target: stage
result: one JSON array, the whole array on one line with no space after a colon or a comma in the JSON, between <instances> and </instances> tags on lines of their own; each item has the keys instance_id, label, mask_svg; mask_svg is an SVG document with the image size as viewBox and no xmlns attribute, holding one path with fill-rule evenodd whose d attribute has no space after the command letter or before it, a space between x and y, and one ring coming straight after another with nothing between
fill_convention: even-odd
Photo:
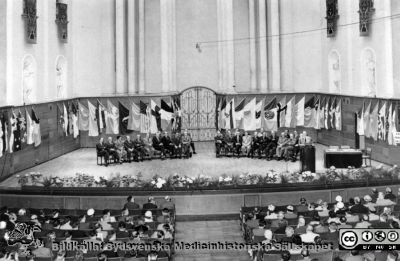
<instances>
[{"instance_id":1,"label":"stage","mask_svg":"<svg viewBox=\"0 0 400 261\"><path fill-rule=\"evenodd\" d=\"M148 179L157 174L162 177L167 177L174 174L185 175L192 177L196 177L200 175L214 176L218 177L224 174L230 175L251 174L262 174L269 170L273 170L278 173L287 171L290 172L295 172L300 170L300 162L270 161L263 159L240 157L242 158L215 157L213 142L200 142L196 144L196 153L191 159L154 159L150 161L126 163L122 164L112 164L107 167L96 165L96 153L94 148L83 148L64 155L57 158L34 167L25 170L15 174L1 183L0 188L14 188L19 187L17 175L21 176L33 172L39 172L45 176L60 177L73 176L77 173L85 173L93 176L106 177L119 174L122 175L135 175L140 172L144 179ZM327 147L317 143L316 148L316 172L324 172L324 167L323 152ZM375 166L382 163L372 161L372 165Z\"/></svg>"}]
</instances>

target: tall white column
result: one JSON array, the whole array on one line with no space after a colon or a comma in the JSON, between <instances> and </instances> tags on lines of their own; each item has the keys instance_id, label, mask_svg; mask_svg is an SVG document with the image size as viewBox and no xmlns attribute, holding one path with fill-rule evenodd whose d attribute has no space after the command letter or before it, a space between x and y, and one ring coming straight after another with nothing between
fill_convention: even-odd
<instances>
[{"instance_id":1,"label":"tall white column","mask_svg":"<svg viewBox=\"0 0 400 261\"><path fill-rule=\"evenodd\" d=\"M126 43L125 39L126 35L125 30L125 0L115 0L115 30L116 38L115 36L116 60L116 94L120 94L127 93L126 74Z\"/></svg>"},{"instance_id":2,"label":"tall white column","mask_svg":"<svg viewBox=\"0 0 400 261\"><path fill-rule=\"evenodd\" d=\"M256 51L256 34L255 29L256 31L255 24L255 5L254 0L248 0L249 2L249 46L250 68L250 90L254 92L257 88L257 82Z\"/></svg>"},{"instance_id":3,"label":"tall white column","mask_svg":"<svg viewBox=\"0 0 400 261\"><path fill-rule=\"evenodd\" d=\"M22 94L23 92L22 87L22 83L19 88L13 88L14 81L13 70L14 63L13 62L13 40L12 42L13 36L13 17L14 19L13 4L14 0L7 0L6 21L6 58L7 56L6 65L6 94L2 94L6 96L6 104L9 105L14 104L18 104L22 103L23 98ZM13 92L13 90L19 90L18 93ZM22 67L21 70L22 72Z\"/></svg>"},{"instance_id":4,"label":"tall white column","mask_svg":"<svg viewBox=\"0 0 400 261\"><path fill-rule=\"evenodd\" d=\"M37 79L36 83L34 93L35 91L35 97L37 102L42 102L46 100L53 100L57 95L57 90L55 80L51 86L49 84L49 72L51 73L53 78L55 74L55 61L49 62L49 54L48 50L49 42L49 34L48 36L49 28L49 23L50 23L48 14L49 5L49 1L42 1L43 6L43 11L37 15L42 19L37 21L43 24L42 25L43 31L39 31L38 34L43 34L43 47L42 51L43 59L43 64L45 69L43 71L43 81L42 83L45 91L42 93L39 92L39 84L38 86L39 81ZM39 69L37 66L36 70L36 74L38 75ZM41 5L41 1L36 4ZM39 60L35 57L36 62ZM66 96L62 98L67 98ZM66 86L63 87L66 88Z\"/></svg>"},{"instance_id":5,"label":"tall white column","mask_svg":"<svg viewBox=\"0 0 400 261\"><path fill-rule=\"evenodd\" d=\"M145 31L144 33L145 27L145 1L143 0L138 0L139 2L138 10L139 22L139 35L138 40L139 42L138 46L139 52L139 63L138 61L139 67L139 93L145 93Z\"/></svg>"},{"instance_id":6,"label":"tall white column","mask_svg":"<svg viewBox=\"0 0 400 261\"><path fill-rule=\"evenodd\" d=\"M353 36L358 35L358 26L349 26L346 28L347 48L347 76L348 78L346 91L342 90L342 92L344 92L357 95L357 88L354 88L353 77L353 69L354 65L353 60L353 44L354 38L358 38L360 37L355 37ZM347 19L346 24L350 24L357 21L353 21L352 16L353 18L352 5L352 1L346 1L346 6L347 14L346 12ZM356 66L360 66L360 61L359 62ZM324 91L328 91L330 89L324 89ZM360 95L359 91L358 90L358 95ZM360 80L360 85L358 86L361 86L361 82ZM340 19L338 21L340 24ZM357 30L356 32L354 31Z\"/></svg>"},{"instance_id":7,"label":"tall white column","mask_svg":"<svg viewBox=\"0 0 400 261\"><path fill-rule=\"evenodd\" d=\"M384 95L389 98L393 97L394 91L393 58L393 44L392 23L392 19L385 19L384 22L385 34L384 38L385 48L385 80L386 80L385 84L385 88ZM384 17L389 17L392 15L391 0L384 0ZM378 94L379 96L379 91Z\"/></svg>"},{"instance_id":8,"label":"tall white column","mask_svg":"<svg viewBox=\"0 0 400 261\"><path fill-rule=\"evenodd\" d=\"M138 92L137 83L137 60L138 56L137 51L137 39L136 8L137 0L128 0L127 3L128 12L127 19L127 23L128 35L127 33L128 41L127 43L128 47L128 92L132 94Z\"/></svg>"},{"instance_id":9,"label":"tall white column","mask_svg":"<svg viewBox=\"0 0 400 261\"><path fill-rule=\"evenodd\" d=\"M272 63L271 67L272 77L272 86L271 90L278 93L281 89L280 82L280 71L281 73L280 62L281 55L280 48L280 13L279 0L271 0L270 5L270 10L269 14L271 17L271 34L272 36L270 40L271 44L271 59Z\"/></svg>"},{"instance_id":10,"label":"tall white column","mask_svg":"<svg viewBox=\"0 0 400 261\"><path fill-rule=\"evenodd\" d=\"M235 92L233 85L235 84L234 63L234 45L233 41L234 37L233 30L233 4L232 0L217 0L217 8L218 30L218 53L219 75L219 88L222 92L231 93Z\"/></svg>"},{"instance_id":11,"label":"tall white column","mask_svg":"<svg viewBox=\"0 0 400 261\"><path fill-rule=\"evenodd\" d=\"M259 88L261 92L267 92L268 90L268 85L267 58L267 40L266 11L266 0L258 0L258 28L259 50L259 72L260 84Z\"/></svg>"}]
</instances>

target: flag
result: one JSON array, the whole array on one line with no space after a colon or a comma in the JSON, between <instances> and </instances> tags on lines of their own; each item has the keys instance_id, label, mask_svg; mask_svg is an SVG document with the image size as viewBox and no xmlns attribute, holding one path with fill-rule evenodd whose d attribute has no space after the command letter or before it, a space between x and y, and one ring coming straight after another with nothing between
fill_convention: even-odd
<instances>
[{"instance_id":1,"label":"flag","mask_svg":"<svg viewBox=\"0 0 400 261\"><path fill-rule=\"evenodd\" d=\"M287 102L286 106L285 121L284 127L291 128L292 126L292 128L296 126L295 121L294 113L295 105L295 96L294 96Z\"/></svg>"},{"instance_id":2,"label":"flag","mask_svg":"<svg viewBox=\"0 0 400 261\"><path fill-rule=\"evenodd\" d=\"M68 135L73 135L74 131L73 116L72 108L73 104L72 102L67 104L68 106L67 105L68 115Z\"/></svg>"},{"instance_id":3,"label":"flag","mask_svg":"<svg viewBox=\"0 0 400 261\"><path fill-rule=\"evenodd\" d=\"M182 115L180 101L180 96L176 95L177 96L173 96L172 101L173 99L173 104L174 112L172 122L172 131L175 132L181 132L182 122Z\"/></svg>"},{"instance_id":4,"label":"flag","mask_svg":"<svg viewBox=\"0 0 400 261\"><path fill-rule=\"evenodd\" d=\"M278 128L277 121L277 111L278 109L277 100L275 96L264 108L262 115L262 128L269 131L277 131L277 126Z\"/></svg>"},{"instance_id":5,"label":"flag","mask_svg":"<svg viewBox=\"0 0 400 261\"><path fill-rule=\"evenodd\" d=\"M393 103L390 103L390 105L388 111L388 126L387 137L387 141L389 145L394 145L393 134L393 130L395 126L395 121L393 119L394 114L392 113L394 112L393 107Z\"/></svg>"},{"instance_id":6,"label":"flag","mask_svg":"<svg viewBox=\"0 0 400 261\"><path fill-rule=\"evenodd\" d=\"M363 106L361 108L357 113L357 134L361 136L365 134L364 129L364 114L365 106L365 102L363 102Z\"/></svg>"},{"instance_id":7,"label":"flag","mask_svg":"<svg viewBox=\"0 0 400 261\"><path fill-rule=\"evenodd\" d=\"M317 129L321 129L325 127L325 107L326 99L324 96L321 101L318 109L318 113L319 115L318 120Z\"/></svg>"},{"instance_id":8,"label":"flag","mask_svg":"<svg viewBox=\"0 0 400 261\"><path fill-rule=\"evenodd\" d=\"M324 111L324 127L325 129L329 129L330 121L330 116L329 112L330 108L330 98L328 97L326 97Z\"/></svg>"},{"instance_id":9,"label":"flag","mask_svg":"<svg viewBox=\"0 0 400 261\"><path fill-rule=\"evenodd\" d=\"M11 152L12 154L15 148L14 144L15 140L15 138L14 136L17 129L16 117L15 116L14 112L12 112L12 114L10 118L9 119L10 129L9 146L8 146L10 154Z\"/></svg>"},{"instance_id":10,"label":"flag","mask_svg":"<svg viewBox=\"0 0 400 261\"><path fill-rule=\"evenodd\" d=\"M26 143L27 136L26 125L26 120L20 110L18 113L17 121L18 127L20 134L20 142L21 144L20 149L22 149L22 144L25 143Z\"/></svg>"},{"instance_id":11,"label":"flag","mask_svg":"<svg viewBox=\"0 0 400 261\"><path fill-rule=\"evenodd\" d=\"M98 129L99 134L103 132L106 127L105 126L106 121L105 116L105 107L101 104L99 100L97 102L96 114Z\"/></svg>"},{"instance_id":12,"label":"flag","mask_svg":"<svg viewBox=\"0 0 400 261\"><path fill-rule=\"evenodd\" d=\"M336 130L341 131L342 129L342 102L341 98L338 98L336 103L336 107L334 115L335 115L335 126Z\"/></svg>"},{"instance_id":13,"label":"flag","mask_svg":"<svg viewBox=\"0 0 400 261\"><path fill-rule=\"evenodd\" d=\"M220 105L218 111L218 127L221 129L225 129L226 124L225 123L225 109L227 104L225 96L220 99Z\"/></svg>"},{"instance_id":14,"label":"flag","mask_svg":"<svg viewBox=\"0 0 400 261\"><path fill-rule=\"evenodd\" d=\"M78 102L78 129L82 131L88 131L89 129L89 111L82 103Z\"/></svg>"},{"instance_id":15,"label":"flag","mask_svg":"<svg viewBox=\"0 0 400 261\"><path fill-rule=\"evenodd\" d=\"M370 119L370 137L377 141L378 137L378 116L379 104L379 100L375 105L372 111L371 110Z\"/></svg>"},{"instance_id":16,"label":"flag","mask_svg":"<svg viewBox=\"0 0 400 261\"><path fill-rule=\"evenodd\" d=\"M243 122L242 120L243 125L243 129L246 131L250 131L255 130L255 116L256 102L256 98L254 98L248 103L247 103L243 109Z\"/></svg>"},{"instance_id":17,"label":"flag","mask_svg":"<svg viewBox=\"0 0 400 261\"><path fill-rule=\"evenodd\" d=\"M94 137L99 136L98 123L98 121L96 113L96 107L88 100L89 119L89 129L88 136Z\"/></svg>"},{"instance_id":18,"label":"flag","mask_svg":"<svg viewBox=\"0 0 400 261\"><path fill-rule=\"evenodd\" d=\"M143 133L149 133L150 131L150 109L144 102L140 101L140 122L140 132Z\"/></svg>"},{"instance_id":19,"label":"flag","mask_svg":"<svg viewBox=\"0 0 400 261\"><path fill-rule=\"evenodd\" d=\"M173 108L171 104L169 104L162 99L161 100L161 107L159 113L160 111L161 123L161 129L164 130L171 130L172 126L171 126L174 112Z\"/></svg>"},{"instance_id":20,"label":"flag","mask_svg":"<svg viewBox=\"0 0 400 261\"><path fill-rule=\"evenodd\" d=\"M125 135L133 132L130 130L128 128L129 117L130 117L129 113L129 109L124 106L120 101L119 104L119 130L120 134Z\"/></svg>"},{"instance_id":21,"label":"flag","mask_svg":"<svg viewBox=\"0 0 400 261\"><path fill-rule=\"evenodd\" d=\"M41 137L40 122L39 118L35 112L33 108L32 109L32 115L33 133L33 138L34 146L36 147L40 145L41 143Z\"/></svg>"},{"instance_id":22,"label":"flag","mask_svg":"<svg viewBox=\"0 0 400 261\"><path fill-rule=\"evenodd\" d=\"M225 111L225 129L229 130L230 129L234 129L236 126L234 109L235 107L234 103L234 99L233 97L227 105L226 104Z\"/></svg>"},{"instance_id":23,"label":"flag","mask_svg":"<svg viewBox=\"0 0 400 261\"><path fill-rule=\"evenodd\" d=\"M72 103L72 108L71 112L72 116L73 136L74 138L78 138L76 137L80 135L79 134L78 117L78 112L75 103Z\"/></svg>"},{"instance_id":24,"label":"flag","mask_svg":"<svg viewBox=\"0 0 400 261\"><path fill-rule=\"evenodd\" d=\"M371 105L371 100L366 108L365 106L365 109L363 115L363 123L364 133L365 137L370 137L370 123Z\"/></svg>"},{"instance_id":25,"label":"flag","mask_svg":"<svg viewBox=\"0 0 400 261\"><path fill-rule=\"evenodd\" d=\"M394 135L398 130L397 131L396 118L396 114L399 112L396 112L396 106L394 105L392 105L392 110L393 110L391 119L390 130L391 137L390 139L392 143L392 145L396 145L394 141Z\"/></svg>"},{"instance_id":26,"label":"flag","mask_svg":"<svg viewBox=\"0 0 400 261\"><path fill-rule=\"evenodd\" d=\"M286 95L278 102L277 107L278 105L277 114L277 128L284 127L285 125L285 116L287 107L286 102Z\"/></svg>"},{"instance_id":27,"label":"flag","mask_svg":"<svg viewBox=\"0 0 400 261\"><path fill-rule=\"evenodd\" d=\"M4 155L8 150L9 146L8 137L8 121L7 114L5 113L3 113L1 118L2 124L2 130L3 134L2 141L3 145L3 149L2 151Z\"/></svg>"},{"instance_id":28,"label":"flag","mask_svg":"<svg viewBox=\"0 0 400 261\"><path fill-rule=\"evenodd\" d=\"M314 129L319 129L319 125L320 111L321 101L319 96L315 101L314 108L314 124L313 122Z\"/></svg>"},{"instance_id":29,"label":"flag","mask_svg":"<svg viewBox=\"0 0 400 261\"><path fill-rule=\"evenodd\" d=\"M386 101L384 101L380 109L379 108L378 119L378 139L381 140L385 140L386 134L386 109L387 111L386 105Z\"/></svg>"},{"instance_id":30,"label":"flag","mask_svg":"<svg viewBox=\"0 0 400 261\"><path fill-rule=\"evenodd\" d=\"M262 118L261 113L262 115L263 109L264 99L261 99L256 105L255 110L255 114L254 129L256 130L261 128L262 124Z\"/></svg>"},{"instance_id":31,"label":"flag","mask_svg":"<svg viewBox=\"0 0 400 261\"><path fill-rule=\"evenodd\" d=\"M296 126L304 126L304 117L305 109L304 111L305 101L305 96L304 96L296 103L294 111L295 111L296 121Z\"/></svg>"},{"instance_id":32,"label":"flag","mask_svg":"<svg viewBox=\"0 0 400 261\"><path fill-rule=\"evenodd\" d=\"M336 121L335 117L336 103L336 97L334 97L330 104L329 113L329 120L328 125L329 129L334 129L336 125L335 121Z\"/></svg>"},{"instance_id":33,"label":"flag","mask_svg":"<svg viewBox=\"0 0 400 261\"><path fill-rule=\"evenodd\" d=\"M315 109L315 97L313 96L305 103L304 108L304 127L313 128L315 127L315 121L316 113L314 107Z\"/></svg>"},{"instance_id":34,"label":"flag","mask_svg":"<svg viewBox=\"0 0 400 261\"><path fill-rule=\"evenodd\" d=\"M33 136L33 128L34 128L32 119L29 112L26 110L25 109L26 117L26 125L27 133L26 142L29 146L30 145L34 143Z\"/></svg>"},{"instance_id":35,"label":"flag","mask_svg":"<svg viewBox=\"0 0 400 261\"><path fill-rule=\"evenodd\" d=\"M106 133L109 134L119 134L119 111L117 107L109 100L107 102L106 125Z\"/></svg>"},{"instance_id":36,"label":"flag","mask_svg":"<svg viewBox=\"0 0 400 261\"><path fill-rule=\"evenodd\" d=\"M64 120L63 127L65 135L68 136L68 113L65 105L63 102L63 116Z\"/></svg>"},{"instance_id":37,"label":"flag","mask_svg":"<svg viewBox=\"0 0 400 261\"><path fill-rule=\"evenodd\" d=\"M235 122L236 128L243 129L244 129L243 122L244 114L244 110L246 98L243 98L241 102L235 107Z\"/></svg>"},{"instance_id":38,"label":"flag","mask_svg":"<svg viewBox=\"0 0 400 261\"><path fill-rule=\"evenodd\" d=\"M141 129L141 125L140 127L141 119L141 115L139 107L133 102L131 102L131 105L129 115L127 130L140 131Z\"/></svg>"},{"instance_id":39,"label":"flag","mask_svg":"<svg viewBox=\"0 0 400 261\"><path fill-rule=\"evenodd\" d=\"M162 131L161 124L161 119L160 108L152 99L150 102L151 113L150 128L151 133L155 133L159 131Z\"/></svg>"}]
</instances>

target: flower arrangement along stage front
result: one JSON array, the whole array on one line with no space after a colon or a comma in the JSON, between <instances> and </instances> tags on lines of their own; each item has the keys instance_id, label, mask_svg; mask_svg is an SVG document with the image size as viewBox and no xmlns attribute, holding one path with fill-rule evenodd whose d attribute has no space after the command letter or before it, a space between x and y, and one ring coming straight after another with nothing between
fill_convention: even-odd
<instances>
[{"instance_id":1,"label":"flower arrangement along stage front","mask_svg":"<svg viewBox=\"0 0 400 261\"><path fill-rule=\"evenodd\" d=\"M192 177L185 175L176 174L166 177L155 175L149 179L145 179L141 172L134 175L121 175L118 173L110 173L108 177L100 176L95 176L83 173L76 173L75 176L63 177L54 177L35 172L16 176L21 187L26 186L38 186L46 188L57 187L100 187L121 188L119 187L134 188L144 190L165 190L188 189L193 190L244 187L261 187L270 184L303 184L307 183L314 184L332 184L336 182L361 181L370 181L386 179L393 180L400 180L400 168L396 165L387 169L381 165L377 167L367 168L357 168L338 169L332 167L320 173L302 172L285 172L279 173L273 170L269 170L262 174L245 173L238 175L230 175L224 174L217 176L200 175L196 177Z\"/></svg>"}]
</instances>

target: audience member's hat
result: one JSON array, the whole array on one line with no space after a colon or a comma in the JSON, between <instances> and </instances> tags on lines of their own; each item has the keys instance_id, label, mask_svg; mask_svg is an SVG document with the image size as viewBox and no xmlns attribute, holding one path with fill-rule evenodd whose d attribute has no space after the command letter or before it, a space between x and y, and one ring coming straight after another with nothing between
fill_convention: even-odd
<instances>
[{"instance_id":1,"label":"audience member's hat","mask_svg":"<svg viewBox=\"0 0 400 261\"><path fill-rule=\"evenodd\" d=\"M146 211L144 216L146 217L144 218L152 218L152 212L148 210L149 211Z\"/></svg>"},{"instance_id":2,"label":"audience member's hat","mask_svg":"<svg viewBox=\"0 0 400 261\"><path fill-rule=\"evenodd\" d=\"M336 199L335 197L336 202L342 202L343 198L342 200L342 196L338 195L337 197L336 195Z\"/></svg>"},{"instance_id":3,"label":"audience member's hat","mask_svg":"<svg viewBox=\"0 0 400 261\"><path fill-rule=\"evenodd\" d=\"M290 205L288 207L287 205L287 210L293 212L294 211L294 207Z\"/></svg>"},{"instance_id":4,"label":"audience member's hat","mask_svg":"<svg viewBox=\"0 0 400 261\"><path fill-rule=\"evenodd\" d=\"M374 193L378 193L377 189L376 188L372 188L372 192Z\"/></svg>"},{"instance_id":5,"label":"audience member's hat","mask_svg":"<svg viewBox=\"0 0 400 261\"><path fill-rule=\"evenodd\" d=\"M33 214L31 217L31 220L36 220L38 218L37 215Z\"/></svg>"},{"instance_id":6,"label":"audience member's hat","mask_svg":"<svg viewBox=\"0 0 400 261\"><path fill-rule=\"evenodd\" d=\"M4 221L1 221L0 224L0 229L5 229L7 225L8 224Z\"/></svg>"},{"instance_id":7,"label":"audience member's hat","mask_svg":"<svg viewBox=\"0 0 400 261\"><path fill-rule=\"evenodd\" d=\"M371 196L369 195L365 195L364 197L364 201L369 202L373 201L372 200Z\"/></svg>"},{"instance_id":8,"label":"audience member's hat","mask_svg":"<svg viewBox=\"0 0 400 261\"><path fill-rule=\"evenodd\" d=\"M95 211L93 208L91 208L87 210L87 215L90 216L94 215Z\"/></svg>"},{"instance_id":9,"label":"audience member's hat","mask_svg":"<svg viewBox=\"0 0 400 261\"><path fill-rule=\"evenodd\" d=\"M171 198L169 196L165 196L165 200L169 200Z\"/></svg>"},{"instance_id":10,"label":"audience member's hat","mask_svg":"<svg viewBox=\"0 0 400 261\"><path fill-rule=\"evenodd\" d=\"M271 240L273 235L272 231L270 230L265 230L264 235L265 238Z\"/></svg>"},{"instance_id":11,"label":"audience member's hat","mask_svg":"<svg viewBox=\"0 0 400 261\"><path fill-rule=\"evenodd\" d=\"M150 196L148 199L150 202L150 200L154 200L154 197Z\"/></svg>"},{"instance_id":12,"label":"audience member's hat","mask_svg":"<svg viewBox=\"0 0 400 261\"><path fill-rule=\"evenodd\" d=\"M18 214L19 215L21 216L26 214L26 210L22 208L23 209L19 209Z\"/></svg>"},{"instance_id":13,"label":"audience member's hat","mask_svg":"<svg viewBox=\"0 0 400 261\"><path fill-rule=\"evenodd\" d=\"M270 211L274 211L275 210L275 206L271 204L271 205L268 206L268 210Z\"/></svg>"},{"instance_id":14,"label":"audience member's hat","mask_svg":"<svg viewBox=\"0 0 400 261\"><path fill-rule=\"evenodd\" d=\"M392 191L390 187L387 187L386 189L386 193L391 193Z\"/></svg>"},{"instance_id":15,"label":"audience member's hat","mask_svg":"<svg viewBox=\"0 0 400 261\"><path fill-rule=\"evenodd\" d=\"M360 203L360 201L361 201L359 197L355 197L354 199L355 203Z\"/></svg>"},{"instance_id":16,"label":"audience member's hat","mask_svg":"<svg viewBox=\"0 0 400 261\"><path fill-rule=\"evenodd\" d=\"M340 201L340 203L339 201L336 205L338 209L343 209L344 207L344 203Z\"/></svg>"}]
</instances>

